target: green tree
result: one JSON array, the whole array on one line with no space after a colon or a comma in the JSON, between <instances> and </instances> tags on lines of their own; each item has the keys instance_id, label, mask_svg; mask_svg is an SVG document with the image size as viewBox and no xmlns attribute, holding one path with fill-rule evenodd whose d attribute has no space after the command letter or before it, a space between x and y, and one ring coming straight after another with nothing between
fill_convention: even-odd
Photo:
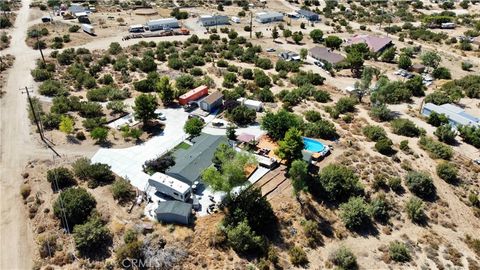
<instances>
[{"instance_id":1,"label":"green tree","mask_svg":"<svg viewBox=\"0 0 480 270\"><path fill-rule=\"evenodd\" d=\"M352 170L345 166L336 164L329 164L322 169L318 176L320 184L325 192L329 200L335 201L336 200L341 201L345 201L351 196L356 194L363 189L359 181L358 176L354 174Z\"/></svg>"},{"instance_id":2,"label":"green tree","mask_svg":"<svg viewBox=\"0 0 480 270\"><path fill-rule=\"evenodd\" d=\"M107 128L101 127L95 127L90 133L91 137L98 142L103 143L101 142L105 142L108 136L109 131Z\"/></svg>"},{"instance_id":3,"label":"green tree","mask_svg":"<svg viewBox=\"0 0 480 270\"><path fill-rule=\"evenodd\" d=\"M308 189L308 177L309 179L308 170L308 165L305 161L301 160L294 160L292 163L290 168L288 172L290 177L293 189L295 194L299 194L302 191L307 191Z\"/></svg>"},{"instance_id":4,"label":"green tree","mask_svg":"<svg viewBox=\"0 0 480 270\"><path fill-rule=\"evenodd\" d=\"M393 133L404 136L411 137L418 137L421 133L421 131L411 120L407 119L396 119L392 121L391 120L391 125Z\"/></svg>"},{"instance_id":5,"label":"green tree","mask_svg":"<svg viewBox=\"0 0 480 270\"><path fill-rule=\"evenodd\" d=\"M284 29L283 32L283 36L285 39L286 40L290 37L292 36L292 31L288 29Z\"/></svg>"},{"instance_id":6,"label":"green tree","mask_svg":"<svg viewBox=\"0 0 480 270\"><path fill-rule=\"evenodd\" d=\"M381 122L393 120L393 113L385 104L381 103L382 104L373 105L370 112L372 117L376 120Z\"/></svg>"},{"instance_id":7,"label":"green tree","mask_svg":"<svg viewBox=\"0 0 480 270\"><path fill-rule=\"evenodd\" d=\"M236 133L236 129L234 125L228 125L226 131L226 135L229 140L236 140L237 136Z\"/></svg>"},{"instance_id":8,"label":"green tree","mask_svg":"<svg viewBox=\"0 0 480 270\"><path fill-rule=\"evenodd\" d=\"M412 66L412 62L410 57L409 56L405 54L402 54L399 56L398 65L399 68L407 70L408 69Z\"/></svg>"},{"instance_id":9,"label":"green tree","mask_svg":"<svg viewBox=\"0 0 480 270\"><path fill-rule=\"evenodd\" d=\"M64 223L67 222L70 229L74 228L75 225L82 224L85 222L90 215L96 204L94 197L83 188L68 188L68 189L60 193L60 196L56 200L53 205L54 215Z\"/></svg>"},{"instance_id":10,"label":"green tree","mask_svg":"<svg viewBox=\"0 0 480 270\"><path fill-rule=\"evenodd\" d=\"M438 164L436 168L436 172L439 177L444 180L451 183L456 181L457 180L458 170L455 164L447 162L443 162L439 164Z\"/></svg>"},{"instance_id":11,"label":"green tree","mask_svg":"<svg viewBox=\"0 0 480 270\"><path fill-rule=\"evenodd\" d=\"M308 54L308 50L306 48L302 48L300 51L300 56L302 60L305 60L306 59Z\"/></svg>"},{"instance_id":12,"label":"green tree","mask_svg":"<svg viewBox=\"0 0 480 270\"><path fill-rule=\"evenodd\" d=\"M47 171L47 181L51 183L52 189L52 190L57 191L64 188L69 187L76 184L73 174L70 170L64 167L58 167Z\"/></svg>"},{"instance_id":13,"label":"green tree","mask_svg":"<svg viewBox=\"0 0 480 270\"><path fill-rule=\"evenodd\" d=\"M112 235L108 228L103 224L99 217L93 216L84 224L75 226L73 232L73 236L77 250L83 255L98 255L99 250L105 249L111 243Z\"/></svg>"},{"instance_id":14,"label":"green tree","mask_svg":"<svg viewBox=\"0 0 480 270\"><path fill-rule=\"evenodd\" d=\"M380 57L380 59L384 62L390 63L394 60L396 53L396 49L393 45L392 47L388 48L385 50L383 52Z\"/></svg>"},{"instance_id":15,"label":"green tree","mask_svg":"<svg viewBox=\"0 0 480 270\"><path fill-rule=\"evenodd\" d=\"M301 118L296 115L285 110L280 110L275 113L271 112L267 112L262 119L261 124L262 129L266 130L269 136L276 140L284 139L285 134L290 128L294 127L299 128L303 122Z\"/></svg>"},{"instance_id":16,"label":"green tree","mask_svg":"<svg viewBox=\"0 0 480 270\"><path fill-rule=\"evenodd\" d=\"M276 40L279 36L279 34L276 26L274 26L272 30L272 36L273 40Z\"/></svg>"},{"instance_id":17,"label":"green tree","mask_svg":"<svg viewBox=\"0 0 480 270\"><path fill-rule=\"evenodd\" d=\"M134 113L135 118L142 121L145 126L149 120L157 118L156 117L155 110L158 104L154 95L146 94L142 94L138 96L137 96L135 100Z\"/></svg>"},{"instance_id":18,"label":"green tree","mask_svg":"<svg viewBox=\"0 0 480 270\"><path fill-rule=\"evenodd\" d=\"M337 36L331 36L333 35L329 36L325 39L325 46L332 49L339 49L341 45L343 42L341 38Z\"/></svg>"},{"instance_id":19,"label":"green tree","mask_svg":"<svg viewBox=\"0 0 480 270\"><path fill-rule=\"evenodd\" d=\"M284 140L279 141L279 146L276 151L276 154L282 159L287 161L287 164L291 164L293 160L302 158L302 151L304 147L304 144L301 131L296 128L290 128L285 134Z\"/></svg>"},{"instance_id":20,"label":"green tree","mask_svg":"<svg viewBox=\"0 0 480 270\"><path fill-rule=\"evenodd\" d=\"M156 89L162 102L163 103L167 105L173 102L175 96L175 92L170 81L168 76L163 76L156 84Z\"/></svg>"},{"instance_id":21,"label":"green tree","mask_svg":"<svg viewBox=\"0 0 480 270\"><path fill-rule=\"evenodd\" d=\"M198 118L194 117L187 120L184 126L184 131L192 137L195 137L200 135L204 125L203 121Z\"/></svg>"},{"instance_id":22,"label":"green tree","mask_svg":"<svg viewBox=\"0 0 480 270\"><path fill-rule=\"evenodd\" d=\"M295 44L299 44L303 39L303 34L302 36L301 32L294 32L292 36L292 38L295 43Z\"/></svg>"},{"instance_id":23,"label":"green tree","mask_svg":"<svg viewBox=\"0 0 480 270\"><path fill-rule=\"evenodd\" d=\"M227 234L229 245L237 252L245 254L260 254L266 252L266 243L264 239L260 236L256 235L254 231L250 227L247 221L245 220L238 224L234 227L227 230Z\"/></svg>"},{"instance_id":24,"label":"green tree","mask_svg":"<svg viewBox=\"0 0 480 270\"><path fill-rule=\"evenodd\" d=\"M363 67L364 62L363 55L360 53L354 50L347 54L346 61L350 67L355 77L356 77L360 76L361 72L361 70Z\"/></svg>"},{"instance_id":25,"label":"green tree","mask_svg":"<svg viewBox=\"0 0 480 270\"><path fill-rule=\"evenodd\" d=\"M319 29L315 29L311 31L309 35L314 43L320 43L323 39L323 31Z\"/></svg>"},{"instance_id":26,"label":"green tree","mask_svg":"<svg viewBox=\"0 0 480 270\"><path fill-rule=\"evenodd\" d=\"M434 68L437 68L441 61L441 58L436 52L430 51L427 52L421 55L421 59L423 64L426 66Z\"/></svg>"},{"instance_id":27,"label":"green tree","mask_svg":"<svg viewBox=\"0 0 480 270\"><path fill-rule=\"evenodd\" d=\"M62 115L61 118L61 120L59 126L59 130L68 135L72 133L73 131L74 122L72 118L66 115Z\"/></svg>"},{"instance_id":28,"label":"green tree","mask_svg":"<svg viewBox=\"0 0 480 270\"><path fill-rule=\"evenodd\" d=\"M352 197L347 202L340 205L340 211L341 211L340 215L342 220L347 228L353 230L359 229L369 224L370 222L370 218L368 213L368 209L367 205L361 197Z\"/></svg>"},{"instance_id":29,"label":"green tree","mask_svg":"<svg viewBox=\"0 0 480 270\"><path fill-rule=\"evenodd\" d=\"M423 172L410 171L406 176L405 182L410 191L422 198L431 198L435 196L436 192L436 188L431 177L427 173Z\"/></svg>"},{"instance_id":30,"label":"green tree","mask_svg":"<svg viewBox=\"0 0 480 270\"><path fill-rule=\"evenodd\" d=\"M432 111L430 115L428 116L427 123L428 123L436 127L449 123L448 117L445 116L445 114L439 114L433 111Z\"/></svg>"},{"instance_id":31,"label":"green tree","mask_svg":"<svg viewBox=\"0 0 480 270\"><path fill-rule=\"evenodd\" d=\"M117 42L112 42L109 46L109 53L114 55L119 54L122 50L122 49L121 45Z\"/></svg>"}]
</instances>

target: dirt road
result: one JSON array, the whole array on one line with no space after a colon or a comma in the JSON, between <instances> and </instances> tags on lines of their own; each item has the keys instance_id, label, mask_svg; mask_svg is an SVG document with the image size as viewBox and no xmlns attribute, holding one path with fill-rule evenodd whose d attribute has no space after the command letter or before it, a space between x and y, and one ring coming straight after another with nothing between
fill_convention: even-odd
<instances>
[{"instance_id":1,"label":"dirt road","mask_svg":"<svg viewBox=\"0 0 480 270\"><path fill-rule=\"evenodd\" d=\"M9 53L17 57L10 71L5 87L6 93L0 101L0 201L1 216L0 231L0 269L32 269L32 248L33 240L32 233L23 208L23 204L19 194L19 188L22 182L21 172L29 157L38 151L45 152L36 143L32 142L26 109L26 98L18 88L32 85L33 81L29 73L35 62L34 54L25 52L31 51L24 42L27 30L27 25L29 17L29 5L31 0L22 0L22 7L19 11L14 28L11 33L12 38L10 48L4 53Z\"/></svg>"}]
</instances>

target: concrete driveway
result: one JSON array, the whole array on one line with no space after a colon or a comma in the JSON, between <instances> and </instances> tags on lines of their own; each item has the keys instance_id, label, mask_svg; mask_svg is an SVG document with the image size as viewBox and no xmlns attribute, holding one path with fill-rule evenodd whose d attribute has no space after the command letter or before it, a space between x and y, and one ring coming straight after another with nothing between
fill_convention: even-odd
<instances>
[{"instance_id":1,"label":"concrete driveway","mask_svg":"<svg viewBox=\"0 0 480 270\"><path fill-rule=\"evenodd\" d=\"M162 111L166 117L164 132L139 145L122 149L114 149L102 148L91 158L92 162L97 162L107 164L111 166L112 171L118 175L128 179L134 186L141 190L145 189L148 179L148 175L142 172L142 166L146 160L152 159L170 150L184 140L187 136L183 130L183 127L189 115L182 109L164 109Z\"/></svg>"}]
</instances>

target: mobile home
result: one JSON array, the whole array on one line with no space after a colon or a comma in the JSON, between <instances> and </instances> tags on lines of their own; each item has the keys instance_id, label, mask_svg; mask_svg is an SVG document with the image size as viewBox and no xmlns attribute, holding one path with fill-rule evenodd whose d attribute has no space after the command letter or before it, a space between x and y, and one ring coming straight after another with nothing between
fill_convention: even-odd
<instances>
[{"instance_id":1,"label":"mobile home","mask_svg":"<svg viewBox=\"0 0 480 270\"><path fill-rule=\"evenodd\" d=\"M148 184L156 189L156 191L180 201L185 201L189 199L191 194L191 189L189 185L183 182L165 174L157 172L152 175L148 180Z\"/></svg>"}]
</instances>

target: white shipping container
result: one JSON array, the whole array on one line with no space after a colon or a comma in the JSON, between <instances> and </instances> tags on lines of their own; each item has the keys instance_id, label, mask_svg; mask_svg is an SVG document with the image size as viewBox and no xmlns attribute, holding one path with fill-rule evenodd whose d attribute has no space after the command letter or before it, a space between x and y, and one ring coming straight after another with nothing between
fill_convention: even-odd
<instances>
[{"instance_id":1,"label":"white shipping container","mask_svg":"<svg viewBox=\"0 0 480 270\"><path fill-rule=\"evenodd\" d=\"M88 24L82 24L82 30L87 33L91 35L95 35L94 27Z\"/></svg>"}]
</instances>

